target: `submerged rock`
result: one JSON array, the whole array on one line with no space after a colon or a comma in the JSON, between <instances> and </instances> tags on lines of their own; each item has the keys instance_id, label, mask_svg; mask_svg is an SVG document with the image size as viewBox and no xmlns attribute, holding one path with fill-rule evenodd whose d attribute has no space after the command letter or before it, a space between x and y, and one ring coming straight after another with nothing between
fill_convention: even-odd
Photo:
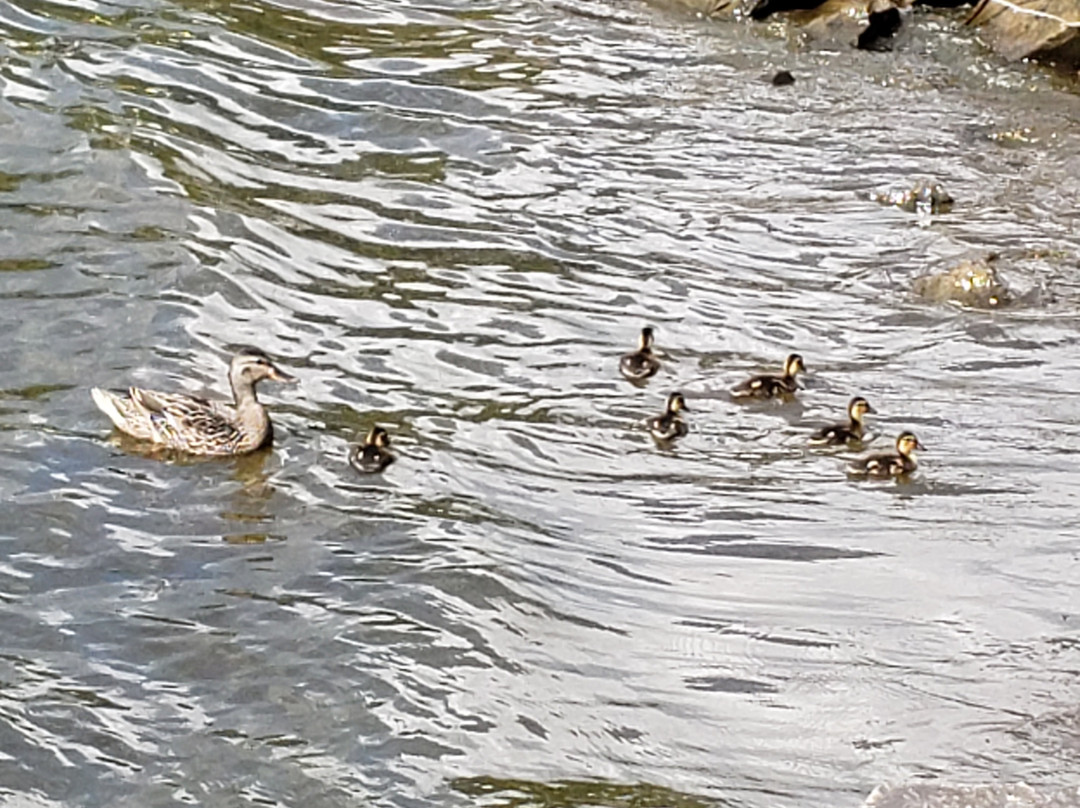
<instances>
[{"instance_id":1,"label":"submerged rock","mask_svg":"<svg viewBox=\"0 0 1080 808\"><path fill-rule=\"evenodd\" d=\"M733 16L735 11L739 4L736 0L647 0L648 4L662 10L686 13L688 12L697 16L713 18Z\"/></svg>"},{"instance_id":2,"label":"submerged rock","mask_svg":"<svg viewBox=\"0 0 1080 808\"><path fill-rule=\"evenodd\" d=\"M1080 65L1080 2L1073 0L979 0L967 21L969 25L980 26L987 41L994 49L1011 61L1032 57Z\"/></svg>"},{"instance_id":3,"label":"submerged rock","mask_svg":"<svg viewBox=\"0 0 1080 808\"><path fill-rule=\"evenodd\" d=\"M951 196L941 185L928 180L919 180L910 188L871 193L869 198L882 204L894 206L909 212L937 214L946 212L951 209L954 201Z\"/></svg>"},{"instance_id":4,"label":"submerged rock","mask_svg":"<svg viewBox=\"0 0 1080 808\"><path fill-rule=\"evenodd\" d=\"M913 291L922 298L935 303L954 303L969 307L990 309L1003 307L1011 301L1011 295L1007 286L1000 279L993 265L996 254L964 260L946 271L917 277L913 283Z\"/></svg>"}]
</instances>

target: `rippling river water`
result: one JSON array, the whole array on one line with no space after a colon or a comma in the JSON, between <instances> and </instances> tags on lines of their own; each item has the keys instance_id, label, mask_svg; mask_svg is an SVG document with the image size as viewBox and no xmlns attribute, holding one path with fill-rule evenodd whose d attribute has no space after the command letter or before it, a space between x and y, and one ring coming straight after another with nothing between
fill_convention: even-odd
<instances>
[{"instance_id":1,"label":"rippling river water","mask_svg":"<svg viewBox=\"0 0 1080 808\"><path fill-rule=\"evenodd\" d=\"M1080 94L1048 73L995 60L951 19L922 11L892 54L796 45L781 27L701 20L622 2L251 0L16 0L0 5L0 803L24 806L467 806L857 806L878 783L1026 783L1043 792L1080 786L1080 349ZM279 434L273 451L235 461L161 462L112 437L87 388L132 384L226 395L225 363L236 344L259 344L301 380L295 387L263 385ZM856 483L843 474L843 456L806 452L803 437L861 391L877 407L875 449L909 426L928 447L909 483ZM993 313L927 303L911 296L911 279L966 254L995 251L1021 302ZM725 392L748 373L774 366L796 348L811 368L797 404L736 407ZM930 220L867 200L866 194L921 177L942 180L958 204ZM362 479L345 464L346 449L375 421L387 425L401 458L384 476ZM616 364L646 322L655 325L665 368L641 389L619 379ZM640 425L675 388L686 392L692 433L673 448L657 448ZM774 88L762 79L781 67L797 75L794 87Z\"/></svg>"}]
</instances>

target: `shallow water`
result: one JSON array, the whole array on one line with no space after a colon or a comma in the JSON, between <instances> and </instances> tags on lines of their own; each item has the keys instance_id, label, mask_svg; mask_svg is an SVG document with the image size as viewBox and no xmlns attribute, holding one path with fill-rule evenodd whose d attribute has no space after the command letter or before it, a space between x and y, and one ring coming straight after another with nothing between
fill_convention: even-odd
<instances>
[{"instance_id":1,"label":"shallow water","mask_svg":"<svg viewBox=\"0 0 1080 808\"><path fill-rule=\"evenodd\" d=\"M1047 793L1078 786L1080 450L1080 94L1056 76L992 58L951 18L923 12L892 54L794 46L781 27L703 21L630 3L435 2L17 2L0 5L0 334L0 633L0 799L14 805L507 805L856 806L881 782L1026 783ZM87 387L138 385L221 394L231 348L257 343L302 379L297 387L262 386L280 438L272 451L234 461L158 461L110 435ZM803 437L861 391L877 407L875 449L909 426L929 448L908 483L849 481L842 456L804 451ZM909 293L912 279L965 254L1000 251L1003 273L1025 302L994 313L924 303ZM748 373L773 367L794 348L811 368L796 404L736 406L725 392ZM944 181L958 205L930 220L873 203L866 195L921 177ZM401 459L383 476L361 479L343 462L348 448L375 421L388 426ZM642 389L618 379L616 364L645 322L655 324L665 368ZM686 392L692 433L674 448L656 448L640 424L674 388ZM797 85L776 89L762 79L784 66Z\"/></svg>"}]
</instances>

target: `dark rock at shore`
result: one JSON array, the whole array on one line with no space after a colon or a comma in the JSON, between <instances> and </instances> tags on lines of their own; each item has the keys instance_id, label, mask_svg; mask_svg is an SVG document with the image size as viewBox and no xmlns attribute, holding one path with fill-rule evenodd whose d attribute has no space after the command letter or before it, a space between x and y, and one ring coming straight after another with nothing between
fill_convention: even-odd
<instances>
[{"instance_id":1,"label":"dark rock at shore","mask_svg":"<svg viewBox=\"0 0 1080 808\"><path fill-rule=\"evenodd\" d=\"M776 13L795 11L808 11L816 9L824 4L826 0L758 0L750 11L750 17L755 20L761 21Z\"/></svg>"},{"instance_id":2,"label":"dark rock at shore","mask_svg":"<svg viewBox=\"0 0 1080 808\"><path fill-rule=\"evenodd\" d=\"M990 46L1011 61L1030 57L1068 67L1080 67L1080 0L647 0L650 4L665 8L685 10L703 17L747 17L762 22L780 13L814 40L836 43L847 42L861 49L873 51L891 50L893 37L902 27L907 11L916 5L949 8L975 3L966 23L977 28Z\"/></svg>"},{"instance_id":3,"label":"dark rock at shore","mask_svg":"<svg viewBox=\"0 0 1080 808\"><path fill-rule=\"evenodd\" d=\"M888 50L891 46L890 39L902 26L901 10L909 8L914 0L758 0L748 14L753 20L764 20L777 13L785 13L793 23L800 26L817 38L837 40L845 39L860 49L869 50Z\"/></svg>"},{"instance_id":4,"label":"dark rock at shore","mask_svg":"<svg viewBox=\"0 0 1080 808\"><path fill-rule=\"evenodd\" d=\"M872 11L868 16L868 24L858 37L856 45L859 49L879 51L891 50L891 38L900 29L902 21L899 9L895 7L888 7L878 11Z\"/></svg>"}]
</instances>

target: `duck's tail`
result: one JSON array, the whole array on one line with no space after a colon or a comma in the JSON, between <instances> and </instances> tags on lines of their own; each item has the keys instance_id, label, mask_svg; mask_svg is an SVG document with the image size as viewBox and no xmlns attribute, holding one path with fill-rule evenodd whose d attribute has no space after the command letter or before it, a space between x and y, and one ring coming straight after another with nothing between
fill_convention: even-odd
<instances>
[{"instance_id":1,"label":"duck's tail","mask_svg":"<svg viewBox=\"0 0 1080 808\"><path fill-rule=\"evenodd\" d=\"M90 391L91 397L98 408L107 415L114 425L119 429L123 429L127 420L121 409L119 398L116 394L101 388L93 387Z\"/></svg>"}]
</instances>

